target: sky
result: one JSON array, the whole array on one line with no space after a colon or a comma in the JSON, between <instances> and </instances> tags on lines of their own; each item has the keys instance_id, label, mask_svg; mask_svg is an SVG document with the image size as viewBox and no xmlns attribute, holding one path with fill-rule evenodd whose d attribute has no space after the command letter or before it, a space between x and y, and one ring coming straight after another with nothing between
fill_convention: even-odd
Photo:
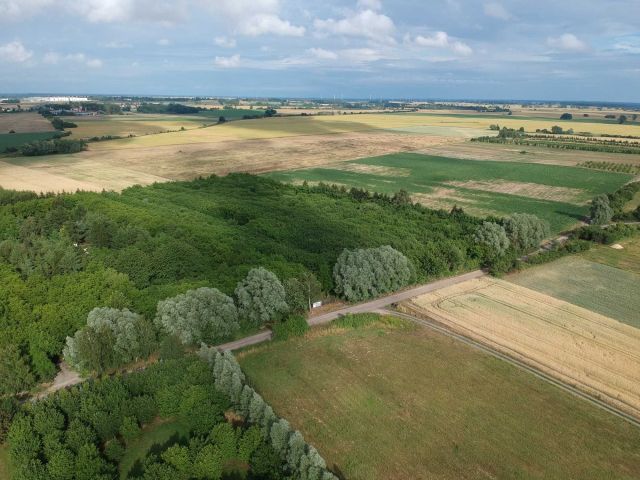
<instances>
[{"instance_id":1,"label":"sky","mask_svg":"<svg viewBox=\"0 0 640 480\"><path fill-rule=\"evenodd\" d=\"M549 99L640 102L640 0L385 0L0 0L0 93L56 93L343 98Z\"/></svg>"}]
</instances>

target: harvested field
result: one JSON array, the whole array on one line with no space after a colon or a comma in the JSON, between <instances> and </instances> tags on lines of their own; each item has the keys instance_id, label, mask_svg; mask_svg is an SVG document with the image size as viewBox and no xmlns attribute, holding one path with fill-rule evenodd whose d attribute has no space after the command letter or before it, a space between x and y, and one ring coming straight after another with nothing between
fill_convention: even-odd
<instances>
[{"instance_id":1,"label":"harvested field","mask_svg":"<svg viewBox=\"0 0 640 480\"><path fill-rule=\"evenodd\" d=\"M584 192L582 189L563 187L545 185L541 184L524 182L510 182L501 180L487 181L476 181L470 180L463 182L459 181L445 182L445 184L460 188L522 196L527 197L560 202L577 203L586 203L584 199Z\"/></svg>"},{"instance_id":2,"label":"harvested field","mask_svg":"<svg viewBox=\"0 0 640 480\"><path fill-rule=\"evenodd\" d=\"M499 144L488 144L480 142L459 141L445 144L430 146L417 152L431 155L474 160L488 160L525 163L538 163L554 165L575 166L579 163L590 161L598 162L603 161L615 163L629 163L640 165L640 155L620 154L613 153L552 149L542 147L518 146Z\"/></svg>"},{"instance_id":3,"label":"harvested field","mask_svg":"<svg viewBox=\"0 0 640 480\"><path fill-rule=\"evenodd\" d=\"M213 142L130 149L104 150L95 148L112 142L91 144L90 150L76 154L23 158L8 158L4 160L25 168L22 176L0 177L0 186L6 188L34 189L40 191L42 182L33 182L30 188L30 172L53 175L94 184L92 190L119 190L135 184L148 184L158 181L187 180L212 174L224 175L236 171L258 173L295 168L305 168L322 164L331 164L349 160L400 151L411 151L435 143L447 142L447 138L372 132L325 135L305 135L293 137L246 140L221 140ZM53 181L47 189L55 189L57 184Z\"/></svg>"},{"instance_id":4,"label":"harvested field","mask_svg":"<svg viewBox=\"0 0 640 480\"><path fill-rule=\"evenodd\" d=\"M26 112L22 113L4 113L0 114L0 134L9 133L10 129L18 133L50 132L55 130L52 125L51 122L38 113L30 112Z\"/></svg>"},{"instance_id":5,"label":"harvested field","mask_svg":"<svg viewBox=\"0 0 640 480\"><path fill-rule=\"evenodd\" d=\"M309 332L305 337L266 344L238 354L241 366L254 386L274 408L277 414L286 418L318 449L329 465L351 480L415 480L538 479L552 480L581 479L631 479L640 476L639 429L509 364L441 334L390 319L384 322L354 329L333 326Z\"/></svg>"},{"instance_id":6,"label":"harvested field","mask_svg":"<svg viewBox=\"0 0 640 480\"><path fill-rule=\"evenodd\" d=\"M577 306L511 283L494 279L483 278L470 281L419 297L403 305L403 309L411 313L431 318L453 330L527 363L542 371L598 397L640 419L640 330Z\"/></svg>"},{"instance_id":7,"label":"harvested field","mask_svg":"<svg viewBox=\"0 0 640 480\"><path fill-rule=\"evenodd\" d=\"M566 257L551 263L533 267L508 277L509 281L585 308L636 327L640 328L640 275L640 247L636 242L635 247L622 250L615 250L607 246L600 247L577 256ZM620 267L630 270L625 271L615 267ZM628 242L620 242L624 246Z\"/></svg>"},{"instance_id":8,"label":"harvested field","mask_svg":"<svg viewBox=\"0 0 640 480\"><path fill-rule=\"evenodd\" d=\"M379 176L396 177L406 177L410 175L411 171L410 169L389 167L383 166L361 164L346 162L334 165L330 168L337 170L357 173L361 173Z\"/></svg>"}]
</instances>

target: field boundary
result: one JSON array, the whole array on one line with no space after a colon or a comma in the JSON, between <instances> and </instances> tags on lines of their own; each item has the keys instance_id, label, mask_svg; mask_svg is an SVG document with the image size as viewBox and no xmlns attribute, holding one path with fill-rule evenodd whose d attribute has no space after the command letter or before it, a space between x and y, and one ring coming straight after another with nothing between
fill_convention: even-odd
<instances>
[{"instance_id":1,"label":"field boundary","mask_svg":"<svg viewBox=\"0 0 640 480\"><path fill-rule=\"evenodd\" d=\"M580 388L555 377L528 363L526 357L519 355L522 359L516 357L475 339L454 331L438 320L435 314L423 311L417 312L403 305L401 308L407 308L408 312L398 310L382 309L377 313L393 314L417 324L424 326L455 339L518 367L555 386L577 397L587 401L625 420L640 429L640 419L595 396Z\"/></svg>"}]
</instances>

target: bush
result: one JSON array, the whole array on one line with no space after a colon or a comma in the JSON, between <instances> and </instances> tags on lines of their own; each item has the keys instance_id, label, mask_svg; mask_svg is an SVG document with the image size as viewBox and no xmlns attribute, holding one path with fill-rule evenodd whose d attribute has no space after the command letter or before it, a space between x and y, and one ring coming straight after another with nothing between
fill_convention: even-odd
<instances>
[{"instance_id":1,"label":"bush","mask_svg":"<svg viewBox=\"0 0 640 480\"><path fill-rule=\"evenodd\" d=\"M282 322L274 324L272 328L273 336L273 340L286 340L290 338L304 336L309 329L309 326L306 319L301 315L290 315L287 319Z\"/></svg>"}]
</instances>

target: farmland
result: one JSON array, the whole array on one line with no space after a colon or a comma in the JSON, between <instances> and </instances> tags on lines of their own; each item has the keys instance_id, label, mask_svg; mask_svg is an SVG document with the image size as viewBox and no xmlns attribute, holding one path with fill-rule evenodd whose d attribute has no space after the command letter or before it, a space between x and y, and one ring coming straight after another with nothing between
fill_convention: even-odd
<instances>
[{"instance_id":1,"label":"farmland","mask_svg":"<svg viewBox=\"0 0 640 480\"><path fill-rule=\"evenodd\" d=\"M431 318L455 331L482 342L504 353L508 354L568 383L584 390L635 416L640 416L640 358L637 353L640 349L640 330L586 309L518 285L500 280L484 278L470 281L416 298L403 306L408 311Z\"/></svg>"},{"instance_id":2,"label":"farmland","mask_svg":"<svg viewBox=\"0 0 640 480\"><path fill-rule=\"evenodd\" d=\"M289 419L320 451L329 464L348 479L461 479L494 478L550 479L587 478L631 479L640 475L640 457L637 450L640 434L636 428L508 364L434 332L387 318L381 322L356 329L334 326L308 333L306 337L257 347L240 354L239 361L250 380L279 414Z\"/></svg>"},{"instance_id":3,"label":"farmland","mask_svg":"<svg viewBox=\"0 0 640 480\"><path fill-rule=\"evenodd\" d=\"M509 276L509 281L582 307L636 327L640 328L640 277L638 269L638 247L636 242L629 250L614 250L606 245L578 256L566 257L549 264L533 267L520 273ZM622 267L631 271L625 271L614 267Z\"/></svg>"},{"instance_id":4,"label":"farmland","mask_svg":"<svg viewBox=\"0 0 640 480\"><path fill-rule=\"evenodd\" d=\"M0 114L0 134L5 134L12 130L13 130L17 133L25 133L44 132L55 131L51 123L51 122L38 113L30 112L25 112L23 113L8 113Z\"/></svg>"},{"instance_id":5,"label":"farmland","mask_svg":"<svg viewBox=\"0 0 640 480\"><path fill-rule=\"evenodd\" d=\"M549 221L554 231L560 231L573 225L587 213L587 203L596 194L615 190L631 179L630 175L551 165L468 160L406 153L365 159L318 168L274 173L269 176L276 179L296 183L304 181L332 183L388 193L392 193L404 189L413 195L414 200L433 208L451 209L455 205L463 208L470 213L478 215L496 214L501 215L517 212L534 214Z\"/></svg>"},{"instance_id":6,"label":"farmland","mask_svg":"<svg viewBox=\"0 0 640 480\"><path fill-rule=\"evenodd\" d=\"M602 246L583 253L582 255L585 259L620 269L640 275L640 239L636 238L633 238L619 242L622 249L613 248L610 246Z\"/></svg>"}]
</instances>

